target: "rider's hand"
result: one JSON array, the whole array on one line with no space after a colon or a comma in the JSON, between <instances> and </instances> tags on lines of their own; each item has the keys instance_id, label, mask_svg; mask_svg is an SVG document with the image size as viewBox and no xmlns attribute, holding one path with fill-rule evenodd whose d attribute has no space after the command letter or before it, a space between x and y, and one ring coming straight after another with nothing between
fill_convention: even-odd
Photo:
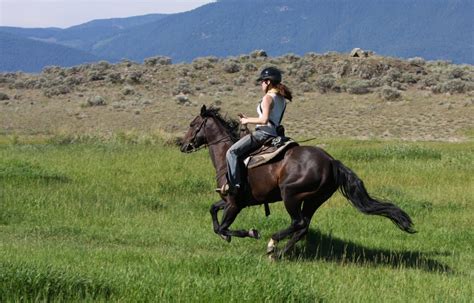
<instances>
[{"instance_id":1,"label":"rider's hand","mask_svg":"<svg viewBox=\"0 0 474 303\"><path fill-rule=\"evenodd\" d=\"M248 118L246 117L242 117L240 118L240 122L243 126L244 125L248 124Z\"/></svg>"}]
</instances>

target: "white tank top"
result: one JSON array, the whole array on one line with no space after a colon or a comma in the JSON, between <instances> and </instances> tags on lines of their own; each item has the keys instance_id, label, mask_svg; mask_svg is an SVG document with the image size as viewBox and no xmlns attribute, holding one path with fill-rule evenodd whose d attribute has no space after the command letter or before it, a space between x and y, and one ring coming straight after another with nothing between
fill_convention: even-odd
<instances>
[{"instance_id":1,"label":"white tank top","mask_svg":"<svg viewBox=\"0 0 474 303\"><path fill-rule=\"evenodd\" d=\"M267 93L272 97L273 101L273 106L270 112L269 117L269 121L264 125L256 125L256 129L262 131L271 135L277 136L276 129L280 124L286 106L286 102L285 98L280 95L273 92ZM257 108L257 112L260 118L263 114L262 107L260 102Z\"/></svg>"}]
</instances>

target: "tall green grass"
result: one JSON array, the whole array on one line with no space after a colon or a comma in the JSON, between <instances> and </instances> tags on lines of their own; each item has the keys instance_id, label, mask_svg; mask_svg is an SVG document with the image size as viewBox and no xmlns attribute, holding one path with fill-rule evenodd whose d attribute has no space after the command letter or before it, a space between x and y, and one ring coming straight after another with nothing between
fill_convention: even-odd
<instances>
[{"instance_id":1,"label":"tall green grass","mask_svg":"<svg viewBox=\"0 0 474 303\"><path fill-rule=\"evenodd\" d=\"M232 228L257 228L262 234L263 240L233 238L231 243L226 243L213 233L208 208L218 197L214 192L214 172L206 150L188 156L160 142L138 142L123 139L101 143L96 140L78 141L63 140L47 144L0 144L0 302L21 301L94 301L261 302L336 302L345 301L368 302L446 301L471 302L473 295L473 202L474 144L422 143L325 140L325 149L356 172L374 196L395 202L411 215L419 232L414 235L404 234L385 218L366 216L357 212L338 193L318 210L311 225L311 232L284 261L269 262L264 254L266 243L271 234L289 225L289 218L281 203L271 205L272 215L266 219L262 206L243 209Z\"/></svg>"}]
</instances>

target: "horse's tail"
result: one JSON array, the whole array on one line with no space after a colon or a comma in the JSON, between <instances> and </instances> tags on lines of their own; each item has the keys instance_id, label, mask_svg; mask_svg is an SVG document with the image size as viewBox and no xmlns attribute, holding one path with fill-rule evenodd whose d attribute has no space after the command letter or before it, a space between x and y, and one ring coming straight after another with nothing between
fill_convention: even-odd
<instances>
[{"instance_id":1,"label":"horse's tail","mask_svg":"<svg viewBox=\"0 0 474 303\"><path fill-rule=\"evenodd\" d=\"M342 194L360 211L365 214L374 215L378 215L386 217L392 220L399 228L408 233L416 233L412 226L413 224L411 219L407 213L392 203L379 201L371 197L368 193L361 179L351 170L345 166L338 160L333 160L332 163L336 182Z\"/></svg>"}]
</instances>

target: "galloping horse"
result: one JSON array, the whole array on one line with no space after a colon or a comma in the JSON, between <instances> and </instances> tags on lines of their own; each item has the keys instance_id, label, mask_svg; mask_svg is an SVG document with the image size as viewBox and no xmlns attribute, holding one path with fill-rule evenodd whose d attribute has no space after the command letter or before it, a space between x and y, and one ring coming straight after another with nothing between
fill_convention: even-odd
<instances>
[{"instance_id":1,"label":"galloping horse","mask_svg":"<svg viewBox=\"0 0 474 303\"><path fill-rule=\"evenodd\" d=\"M283 201L286 209L292 219L289 227L279 231L272 235L267 247L267 253L273 257L283 255L308 232L311 219L316 210L338 190L360 211L366 214L383 216L389 218L402 230L409 233L414 233L410 216L392 203L379 201L371 197L367 192L363 183L354 172L320 148L309 146L296 146L287 150L284 154L269 163L250 169L247 173L248 189L246 194L237 200L227 196L221 196L221 200L213 204L210 209L214 232L230 242L231 236L259 238L259 232L253 229L249 230L230 230L229 228L240 211L247 206ZM221 187L226 181L226 153L230 146L237 140L238 123L232 120L226 120L220 114L218 108L207 108L203 106L200 114L193 119L182 143L180 150L186 153L195 151L201 147L207 146L216 172L217 185ZM285 247L277 255L277 243L288 236L292 236ZM220 209L225 209L220 224L217 215Z\"/></svg>"}]
</instances>

